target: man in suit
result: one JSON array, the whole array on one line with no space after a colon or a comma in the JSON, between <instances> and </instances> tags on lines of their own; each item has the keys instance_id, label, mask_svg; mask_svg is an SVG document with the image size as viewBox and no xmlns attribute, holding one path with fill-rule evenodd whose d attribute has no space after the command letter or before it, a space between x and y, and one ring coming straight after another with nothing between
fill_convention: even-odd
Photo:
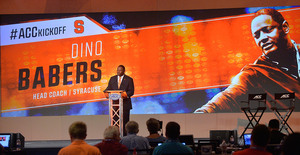
<instances>
[{"instance_id":1,"label":"man in suit","mask_svg":"<svg viewBox=\"0 0 300 155\"><path fill-rule=\"evenodd\" d=\"M123 90L124 92L123 94L122 92L123 104L123 133L124 137L126 135L125 128L125 124L129 121L130 109L132 109L131 96L135 95L134 94L134 86L133 79L125 74L125 68L123 65L119 65L117 68L117 75L114 76L110 78L107 88L104 91L104 92L108 90ZM118 104L118 101L114 101L114 104Z\"/></svg>"}]
</instances>

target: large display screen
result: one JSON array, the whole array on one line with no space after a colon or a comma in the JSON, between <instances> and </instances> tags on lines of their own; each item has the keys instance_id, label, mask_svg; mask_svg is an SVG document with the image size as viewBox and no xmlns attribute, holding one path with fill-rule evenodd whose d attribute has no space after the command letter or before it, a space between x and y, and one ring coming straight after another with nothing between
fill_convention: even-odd
<instances>
[{"instance_id":1,"label":"large display screen","mask_svg":"<svg viewBox=\"0 0 300 155\"><path fill-rule=\"evenodd\" d=\"M250 80L241 80L251 87L249 91L244 88L234 88L237 77L246 68L253 65L264 52L257 46L252 32L253 28L252 23L254 12L262 8L249 8L205 10L144 12L118 12L67 14L36 14L14 15L1 15L1 117L74 115L97 115L108 114L108 102L103 92L107 86L110 78L116 74L118 65L124 65L126 69L125 74L133 78L135 90L132 100L133 108L130 114L148 114L222 112L240 112L240 101L247 100L249 93L267 93L267 106L271 108L271 101L274 97L274 93L295 93L296 101L299 105L300 91L299 79L300 69L300 64L299 52L296 47L300 40L300 7L280 7L276 8L283 16L288 23L289 29L288 34L293 41L292 54L286 53L296 60L289 64L297 74L282 71L284 66L277 67L275 62L276 73L270 70L274 69L265 64L249 74L253 74ZM290 62L288 57L282 57L285 63ZM288 107L282 101L279 106ZM300 111L300 107L296 104L296 111ZM264 49L274 45L270 43ZM263 27L261 34L266 31Z\"/></svg>"}]
</instances>

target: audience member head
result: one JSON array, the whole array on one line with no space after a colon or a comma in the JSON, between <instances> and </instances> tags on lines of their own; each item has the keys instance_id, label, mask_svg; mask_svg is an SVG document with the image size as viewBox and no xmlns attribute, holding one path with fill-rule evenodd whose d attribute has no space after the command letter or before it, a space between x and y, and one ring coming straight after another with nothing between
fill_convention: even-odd
<instances>
[{"instance_id":1,"label":"audience member head","mask_svg":"<svg viewBox=\"0 0 300 155\"><path fill-rule=\"evenodd\" d=\"M255 126L252 131L251 136L251 140L252 144L250 145L253 145L261 147L266 147L267 143L268 144L270 136L270 132L267 126L262 124L259 124Z\"/></svg>"},{"instance_id":2,"label":"audience member head","mask_svg":"<svg viewBox=\"0 0 300 155\"><path fill-rule=\"evenodd\" d=\"M86 138L87 134L87 127L85 123L83 122L77 121L79 122L75 122L71 124L69 128L69 133L71 138L71 142L72 141L76 139L80 139L83 140Z\"/></svg>"},{"instance_id":3,"label":"audience member head","mask_svg":"<svg viewBox=\"0 0 300 155\"><path fill-rule=\"evenodd\" d=\"M269 122L268 126L270 130L279 130L279 121L276 119L271 119Z\"/></svg>"},{"instance_id":4,"label":"audience member head","mask_svg":"<svg viewBox=\"0 0 300 155\"><path fill-rule=\"evenodd\" d=\"M147 127L148 130L150 134L154 134L159 132L158 131L160 130L160 125L158 120L154 118L149 118L151 119L148 119L146 123Z\"/></svg>"},{"instance_id":5,"label":"audience member head","mask_svg":"<svg viewBox=\"0 0 300 155\"><path fill-rule=\"evenodd\" d=\"M139 132L139 126L137 122L133 121L130 121L126 123L125 128L127 132L127 133L131 134L135 134Z\"/></svg>"},{"instance_id":6,"label":"audience member head","mask_svg":"<svg viewBox=\"0 0 300 155\"><path fill-rule=\"evenodd\" d=\"M107 139L113 139L120 140L120 135L119 128L116 126L108 126L105 130L103 136L104 134L104 138Z\"/></svg>"},{"instance_id":7,"label":"audience member head","mask_svg":"<svg viewBox=\"0 0 300 155\"><path fill-rule=\"evenodd\" d=\"M180 133L180 125L178 123L174 122L168 122L166 126L166 137L169 139L177 139L179 137Z\"/></svg>"},{"instance_id":8,"label":"audience member head","mask_svg":"<svg viewBox=\"0 0 300 155\"><path fill-rule=\"evenodd\" d=\"M299 155L300 153L300 133L298 132L291 134L288 136L287 137L283 144L282 149L282 151L283 155Z\"/></svg>"}]
</instances>

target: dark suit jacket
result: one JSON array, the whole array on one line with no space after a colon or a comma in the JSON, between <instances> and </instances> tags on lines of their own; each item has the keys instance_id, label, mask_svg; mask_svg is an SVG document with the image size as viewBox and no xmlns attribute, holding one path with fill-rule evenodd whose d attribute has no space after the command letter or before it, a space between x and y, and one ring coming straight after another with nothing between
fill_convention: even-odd
<instances>
[{"instance_id":1,"label":"dark suit jacket","mask_svg":"<svg viewBox=\"0 0 300 155\"><path fill-rule=\"evenodd\" d=\"M124 75L124 76L119 89L118 88L118 78L116 74L115 76L111 77L109 81L108 86L104 91L105 92L107 90L122 90L126 91L128 98L124 99L123 100L123 108L124 110L128 110L132 109L131 96L135 95L134 94L134 86L133 79L130 77L126 75Z\"/></svg>"}]
</instances>

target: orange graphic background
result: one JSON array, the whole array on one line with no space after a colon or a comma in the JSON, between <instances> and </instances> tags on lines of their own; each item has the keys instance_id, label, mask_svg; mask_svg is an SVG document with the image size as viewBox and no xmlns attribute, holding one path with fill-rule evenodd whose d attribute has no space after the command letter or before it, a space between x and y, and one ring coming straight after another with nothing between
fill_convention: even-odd
<instances>
[{"instance_id":1,"label":"orange graphic background","mask_svg":"<svg viewBox=\"0 0 300 155\"><path fill-rule=\"evenodd\" d=\"M204 89L229 84L231 79L247 64L254 62L261 52L256 46L251 34L250 28L251 16L244 16L215 19L204 21L196 21L184 23L145 27L141 29L130 29L110 32L106 34L49 41L22 44L5 46L1 47L1 94L2 110L36 107L48 105L81 103L104 99L104 95L102 92L107 86L110 77L116 74L116 69L118 65L123 64L126 68L126 74L133 77L135 86L135 97L177 91L187 91L193 89ZM72 44L91 43L95 44L96 41L102 41L103 50L101 55L97 56L94 51L92 56L72 58ZM296 42L300 42L300 10L282 12L290 26L290 35ZM93 93L62 96L53 98L49 98L49 92L64 90L71 90L79 88L95 87L96 86L101 86L101 91ZM84 62L88 63L88 82L84 83L76 84L75 80L76 74L76 62ZM30 68L30 87L26 90L18 90L18 79L19 69ZM60 85L53 87L48 87L49 65L60 65ZM35 89L32 90L35 68L43 65L45 78L46 87L42 89L40 85ZM93 74L90 68L92 60L102 60L102 66L100 68L102 72L102 77L100 81L96 82L91 82L89 76ZM68 80L73 81L72 85L62 85L63 71L63 65L68 63L73 63L72 71L73 75L68 77ZM43 99L33 99L33 94L48 92L48 97Z\"/></svg>"}]
</instances>

